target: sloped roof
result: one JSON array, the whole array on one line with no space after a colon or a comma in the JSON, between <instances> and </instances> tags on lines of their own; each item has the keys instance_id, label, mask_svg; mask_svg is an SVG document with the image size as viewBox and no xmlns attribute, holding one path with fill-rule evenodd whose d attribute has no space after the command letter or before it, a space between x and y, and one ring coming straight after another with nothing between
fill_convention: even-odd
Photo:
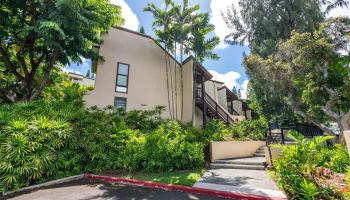
<instances>
[{"instance_id":1,"label":"sloped roof","mask_svg":"<svg viewBox=\"0 0 350 200\"><path fill-rule=\"evenodd\" d=\"M195 65L197 70L203 74L204 74L204 75L207 81L208 80L209 80L213 78L212 74L199 62L196 60L194 56L191 55L183 61L183 65L190 61L190 60L194 60L193 61Z\"/></svg>"},{"instance_id":2,"label":"sloped roof","mask_svg":"<svg viewBox=\"0 0 350 200\"><path fill-rule=\"evenodd\" d=\"M175 61L176 61L179 66L181 66L180 62L175 59L172 55L172 54L167 51L164 47L159 44L159 42L152 37L148 35L135 31L122 27L117 26L115 27L111 27L113 28L127 32L133 34L150 39L151 40L156 44L165 52ZM205 75L206 80L208 80L212 79L213 76L210 73L203 65L194 58L195 57L191 55L183 61L182 65L186 64L188 61L193 60L197 69L198 70L203 74ZM97 46L96 48L98 48Z\"/></svg>"}]
</instances>

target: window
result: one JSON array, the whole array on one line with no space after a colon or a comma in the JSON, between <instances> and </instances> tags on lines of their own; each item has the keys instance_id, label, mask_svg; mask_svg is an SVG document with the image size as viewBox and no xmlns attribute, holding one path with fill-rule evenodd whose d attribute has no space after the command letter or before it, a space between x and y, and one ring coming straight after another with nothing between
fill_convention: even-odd
<instances>
[{"instance_id":1,"label":"window","mask_svg":"<svg viewBox=\"0 0 350 200\"><path fill-rule=\"evenodd\" d=\"M129 70L129 65L127 64L122 63L118 63L117 70L116 87L115 91L117 92L126 93L128 92Z\"/></svg>"},{"instance_id":2,"label":"window","mask_svg":"<svg viewBox=\"0 0 350 200\"><path fill-rule=\"evenodd\" d=\"M114 103L114 107L117 109L124 109L122 110L126 111L127 101L127 99L126 98L116 97L115 96Z\"/></svg>"}]
</instances>

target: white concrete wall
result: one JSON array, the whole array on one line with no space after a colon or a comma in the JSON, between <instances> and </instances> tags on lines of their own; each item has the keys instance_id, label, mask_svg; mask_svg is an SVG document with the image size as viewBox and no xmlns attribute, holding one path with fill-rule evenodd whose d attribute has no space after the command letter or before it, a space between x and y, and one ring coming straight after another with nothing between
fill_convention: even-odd
<instances>
[{"instance_id":1,"label":"white concrete wall","mask_svg":"<svg viewBox=\"0 0 350 200\"><path fill-rule=\"evenodd\" d=\"M265 141L216 141L210 143L211 155L211 160L214 161L219 159L238 158L253 156L255 153L260 147L265 145Z\"/></svg>"}]
</instances>

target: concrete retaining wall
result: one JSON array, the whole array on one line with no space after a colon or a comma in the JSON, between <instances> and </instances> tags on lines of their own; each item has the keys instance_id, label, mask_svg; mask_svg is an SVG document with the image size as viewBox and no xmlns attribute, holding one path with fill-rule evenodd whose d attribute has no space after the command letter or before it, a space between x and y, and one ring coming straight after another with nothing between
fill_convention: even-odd
<instances>
[{"instance_id":1,"label":"concrete retaining wall","mask_svg":"<svg viewBox=\"0 0 350 200\"><path fill-rule=\"evenodd\" d=\"M265 141L215 141L210 143L211 157L211 161L218 160L218 159L239 158L253 156L255 152L256 152L258 148L265 145Z\"/></svg>"}]
</instances>

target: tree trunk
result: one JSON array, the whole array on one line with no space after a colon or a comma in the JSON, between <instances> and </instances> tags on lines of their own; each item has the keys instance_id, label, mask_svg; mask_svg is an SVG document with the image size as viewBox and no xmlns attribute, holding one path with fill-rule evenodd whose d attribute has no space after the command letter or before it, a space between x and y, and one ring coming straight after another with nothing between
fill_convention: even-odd
<instances>
[{"instance_id":1,"label":"tree trunk","mask_svg":"<svg viewBox=\"0 0 350 200\"><path fill-rule=\"evenodd\" d=\"M170 98L169 83L169 79L168 64L168 58L167 51L169 50L166 50L164 53L165 57L165 61L166 65L165 64L166 70L166 74L167 90L168 102L168 106L170 117L172 117L172 114L170 102ZM165 49L167 49L167 48L166 46Z\"/></svg>"},{"instance_id":2,"label":"tree trunk","mask_svg":"<svg viewBox=\"0 0 350 200\"><path fill-rule=\"evenodd\" d=\"M175 82L174 80L175 84L175 108L176 112L175 117L176 121L178 118L178 97L177 99L178 95L177 90L178 89L177 84L177 59L176 61L177 56L176 47L176 42L175 45L175 58L174 62L175 70Z\"/></svg>"},{"instance_id":3,"label":"tree trunk","mask_svg":"<svg viewBox=\"0 0 350 200\"><path fill-rule=\"evenodd\" d=\"M28 100L31 101L35 100L41 93L44 88L46 85L49 78L50 73L54 66L56 62L59 55L58 51L55 51L53 54L51 59L44 72L44 74L38 86L34 91L32 95L30 96Z\"/></svg>"},{"instance_id":4,"label":"tree trunk","mask_svg":"<svg viewBox=\"0 0 350 200\"><path fill-rule=\"evenodd\" d=\"M344 115L341 120L339 124L338 122L341 132L339 137L340 142L345 145L349 153L350 153L350 113L348 113Z\"/></svg>"},{"instance_id":5,"label":"tree trunk","mask_svg":"<svg viewBox=\"0 0 350 200\"><path fill-rule=\"evenodd\" d=\"M181 121L183 118L183 111L184 105L183 107L184 101L184 91L183 76L183 51L182 53L183 49L183 44L181 44L181 56L180 61L181 77L181 113L180 117L181 115Z\"/></svg>"},{"instance_id":6,"label":"tree trunk","mask_svg":"<svg viewBox=\"0 0 350 200\"><path fill-rule=\"evenodd\" d=\"M173 120L175 115L174 110L174 94L173 79L172 67L171 67L172 65L171 60L169 57L169 66L170 76L170 80L171 96L171 103L173 114L172 118ZM176 60L176 56L175 54L175 58ZM170 57L169 55L167 56Z\"/></svg>"}]
</instances>

